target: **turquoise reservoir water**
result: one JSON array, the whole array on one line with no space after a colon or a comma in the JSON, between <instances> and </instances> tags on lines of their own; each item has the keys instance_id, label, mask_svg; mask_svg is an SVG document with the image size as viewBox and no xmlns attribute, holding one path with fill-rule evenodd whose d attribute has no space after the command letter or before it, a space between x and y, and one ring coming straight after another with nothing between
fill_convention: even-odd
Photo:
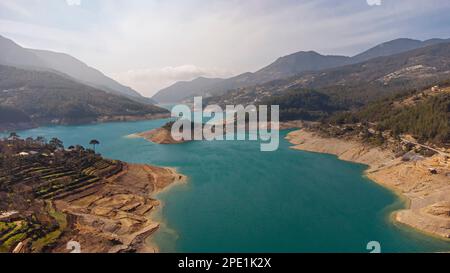
<instances>
[{"instance_id":1,"label":"turquoise reservoir water","mask_svg":"<svg viewBox=\"0 0 450 273\"><path fill-rule=\"evenodd\" d=\"M145 163L176 167L190 178L188 183L176 186L158 196L165 204L158 213L163 225L153 238L163 252L367 252L366 246L369 241L379 241L383 252L421 252L450 251L450 243L420 234L408 228L395 225L388 218L392 211L402 207L402 203L389 191L363 177L365 166L341 161L334 156L290 150L288 141L281 140L279 150L275 152L261 153L259 143L246 141L220 142L195 142L178 145L158 145L139 139L125 137L130 134L155 128L164 124L165 120L122 123L110 123L94 125L45 127L19 132L22 137L32 136L59 137L66 145L81 144L87 146L92 138L100 140L101 144L98 149L104 156L135 163ZM288 132L282 132L282 138Z\"/></svg>"}]
</instances>

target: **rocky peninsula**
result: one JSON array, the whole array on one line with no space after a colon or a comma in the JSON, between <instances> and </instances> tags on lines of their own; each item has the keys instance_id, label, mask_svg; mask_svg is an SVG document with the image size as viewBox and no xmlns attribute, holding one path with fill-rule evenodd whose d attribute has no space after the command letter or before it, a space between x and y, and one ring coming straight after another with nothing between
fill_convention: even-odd
<instances>
[{"instance_id":1,"label":"rocky peninsula","mask_svg":"<svg viewBox=\"0 0 450 273\"><path fill-rule=\"evenodd\" d=\"M159 128L144 132L132 135L133 136L137 137L141 137L147 140L157 144L178 144L186 142L184 141L180 141L176 140L172 137L170 129L167 129L166 127L163 127Z\"/></svg>"}]
</instances>

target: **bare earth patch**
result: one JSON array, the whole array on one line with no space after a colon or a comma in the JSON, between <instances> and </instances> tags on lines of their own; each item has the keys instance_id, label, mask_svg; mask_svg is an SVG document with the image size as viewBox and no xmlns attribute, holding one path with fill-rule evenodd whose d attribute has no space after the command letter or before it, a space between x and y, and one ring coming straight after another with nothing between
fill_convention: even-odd
<instances>
[{"instance_id":1,"label":"bare earth patch","mask_svg":"<svg viewBox=\"0 0 450 273\"><path fill-rule=\"evenodd\" d=\"M53 252L68 252L65 243L71 240L79 242L83 253L148 252L157 252L154 248L149 249L145 244L145 239L159 228L159 223L153 221L150 216L155 207L160 206L160 202L151 196L173 183L184 181L186 176L178 174L174 169L135 164L125 164L123 171L114 176L109 178L103 183L86 191L68 197L61 200L54 201L57 209L67 214L70 224L70 230L59 240L62 244L55 248Z\"/></svg>"}]
</instances>

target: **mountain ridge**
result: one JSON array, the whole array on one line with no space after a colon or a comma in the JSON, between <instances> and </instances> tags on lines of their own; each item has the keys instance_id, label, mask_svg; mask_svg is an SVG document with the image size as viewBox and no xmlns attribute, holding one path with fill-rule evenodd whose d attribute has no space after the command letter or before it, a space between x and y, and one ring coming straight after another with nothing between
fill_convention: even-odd
<instances>
[{"instance_id":1,"label":"mountain ridge","mask_svg":"<svg viewBox=\"0 0 450 273\"><path fill-rule=\"evenodd\" d=\"M2 116L0 124L0 130L13 130L17 128L31 128L39 125L56 124L79 124L95 122L149 119L158 115L169 115L168 111L153 105L140 103L123 96L109 93L49 71L26 70L21 68L0 65L0 112Z\"/></svg>"},{"instance_id":2,"label":"mountain ridge","mask_svg":"<svg viewBox=\"0 0 450 273\"><path fill-rule=\"evenodd\" d=\"M390 56L379 57L360 63L314 72L306 72L290 78L270 82L260 85L237 89L231 91L223 95L207 99L208 104L245 104L252 103L268 105L274 104L282 98L282 104L291 105L294 98L303 99L296 92L301 92L305 89L312 89L327 96L327 101L331 102L330 107L338 108L343 110L361 106L385 96L398 94L402 92L428 87L450 79L450 43L440 43ZM286 96L287 92L295 92L293 94Z\"/></svg>"},{"instance_id":3,"label":"mountain ridge","mask_svg":"<svg viewBox=\"0 0 450 273\"><path fill-rule=\"evenodd\" d=\"M42 70L59 73L72 79L91 86L95 88L101 89L107 92L128 97L139 102L154 103L151 99L143 96L136 91L129 87L125 86L110 78L100 71L90 66L78 59L66 53L55 52L47 50L29 49L21 46L12 40L0 35L0 64L10 66L27 69L38 70Z\"/></svg>"},{"instance_id":4,"label":"mountain ridge","mask_svg":"<svg viewBox=\"0 0 450 273\"><path fill-rule=\"evenodd\" d=\"M200 77L190 81L180 81L164 89L160 90L160 92L152 97L152 99L158 102L163 103L172 103L171 94L175 92L181 87L185 96L191 96L195 95L200 90L206 90L211 87L218 83L223 81L223 79L217 78L210 78Z\"/></svg>"},{"instance_id":5,"label":"mountain ridge","mask_svg":"<svg viewBox=\"0 0 450 273\"><path fill-rule=\"evenodd\" d=\"M436 38L423 41L406 38L399 38L375 46L363 52L352 57L335 55L323 55L314 51L301 51L284 56L279 58L274 62L263 68L253 73L248 72L220 81L213 85L200 86L197 93L193 92L189 82L179 82L159 91L153 98L157 101L164 97L163 102L178 102L189 98L189 96L196 95L210 96L211 95L221 95L230 90L257 85L275 80L287 78L308 71L319 71L325 69L343 66L363 62L373 58L389 56L415 49L439 43L450 42L450 39L442 39ZM186 88L190 91L185 93L184 88ZM306 61L306 65L302 63Z\"/></svg>"}]
</instances>

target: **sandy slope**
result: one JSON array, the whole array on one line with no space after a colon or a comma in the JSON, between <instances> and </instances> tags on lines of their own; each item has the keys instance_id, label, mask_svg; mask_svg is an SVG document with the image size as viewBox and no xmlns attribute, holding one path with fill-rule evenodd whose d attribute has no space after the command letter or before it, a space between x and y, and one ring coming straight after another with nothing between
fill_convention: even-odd
<instances>
[{"instance_id":1,"label":"sandy slope","mask_svg":"<svg viewBox=\"0 0 450 273\"><path fill-rule=\"evenodd\" d=\"M171 184L185 180L184 176L177 173L175 169L136 164L126 164L122 172L108 179L96 187L68 197L62 200L55 201L56 207L67 214L70 221L70 229L60 241L61 245L56 248L54 252L67 252L65 243L72 240L79 242L83 253L146 252L155 252L157 249L149 249L144 243L146 238L159 228L159 223L153 221L150 216L154 209L160 205L159 201L151 197L155 194Z\"/></svg>"},{"instance_id":2,"label":"sandy slope","mask_svg":"<svg viewBox=\"0 0 450 273\"><path fill-rule=\"evenodd\" d=\"M286 138L294 145L293 149L337 155L340 159L369 165L366 175L372 180L396 192L410 201L408 208L395 213L396 220L422 231L445 238L450 238L450 179L448 175L450 171L450 160L441 155L436 155L421 161L411 162L404 162L400 158L396 158L392 152L371 147L357 141L336 139L337 138L324 138L314 133L303 130L290 132ZM430 174L429 167L437 170L439 174Z\"/></svg>"}]
</instances>

